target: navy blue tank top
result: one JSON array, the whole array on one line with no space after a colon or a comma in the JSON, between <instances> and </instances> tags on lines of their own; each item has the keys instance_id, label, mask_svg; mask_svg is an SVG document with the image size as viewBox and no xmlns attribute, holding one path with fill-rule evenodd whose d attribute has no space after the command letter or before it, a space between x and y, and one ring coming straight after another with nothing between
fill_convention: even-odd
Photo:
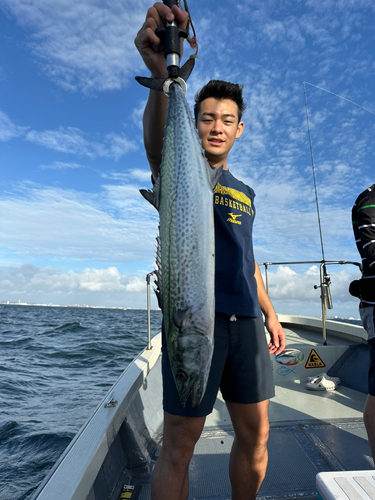
<instances>
[{"instance_id":1,"label":"navy blue tank top","mask_svg":"<svg viewBox=\"0 0 375 500\"><path fill-rule=\"evenodd\" d=\"M262 315L257 296L257 284L254 276L255 270L255 265L253 252L252 233L255 210L254 203L255 193L250 187L237 179L228 170L224 170L215 188L214 194L215 240L215 310L224 313L258 317Z\"/></svg>"}]
</instances>

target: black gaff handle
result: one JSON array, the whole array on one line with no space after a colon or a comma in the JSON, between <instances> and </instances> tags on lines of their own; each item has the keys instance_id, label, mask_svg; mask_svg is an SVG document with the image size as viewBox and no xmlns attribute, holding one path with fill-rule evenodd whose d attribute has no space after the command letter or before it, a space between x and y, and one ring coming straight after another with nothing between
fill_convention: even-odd
<instances>
[{"instance_id":1,"label":"black gaff handle","mask_svg":"<svg viewBox=\"0 0 375 500\"><path fill-rule=\"evenodd\" d=\"M171 9L172 9L172 6L175 5L179 6L179 4L178 0L163 0L163 3Z\"/></svg>"},{"instance_id":2,"label":"black gaff handle","mask_svg":"<svg viewBox=\"0 0 375 500\"><path fill-rule=\"evenodd\" d=\"M164 52L167 62L168 76L171 78L176 78L179 76L180 62L180 57L181 53L180 48L180 37L187 38L188 36L188 30L182 30L178 28L176 24L173 21L171 24L167 23L166 27L161 29L157 29L155 33L164 43ZM174 5L179 6L178 0L163 0L163 3L170 8Z\"/></svg>"}]
</instances>

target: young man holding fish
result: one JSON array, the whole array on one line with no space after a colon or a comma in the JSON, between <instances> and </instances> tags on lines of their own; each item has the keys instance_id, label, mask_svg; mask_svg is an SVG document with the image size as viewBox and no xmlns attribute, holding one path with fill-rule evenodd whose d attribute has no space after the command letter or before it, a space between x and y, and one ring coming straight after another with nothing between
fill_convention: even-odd
<instances>
[{"instance_id":1,"label":"young man holding fish","mask_svg":"<svg viewBox=\"0 0 375 500\"><path fill-rule=\"evenodd\" d=\"M245 106L242 99L242 87L214 80L206 85L196 97L195 115L198 132L207 160L213 169L225 165L214 194L216 279L215 286L216 311L215 322L215 348L206 392L197 409L193 409L189 401L182 407L176 389L167 354L163 350L163 379L164 429L162 450L153 474L151 492L152 500L186 500L188 496L188 469L195 445L202 432L206 416L211 412L220 386L232 421L235 437L230 457L229 470L233 500L254 499L264 478L267 465L267 445L269 429L268 414L269 399L275 394L269 353L278 354L285 348L285 335L266 292L259 268L253 256L252 241L252 226L255 213L253 202L255 196L253 190L234 177L227 168L227 157L235 141L242 135L244 128L241 116ZM174 6L172 11L162 3L157 3L148 10L146 20L134 41L152 77L164 79L168 76L164 54L155 30L164 27L163 19L171 23L174 19L181 29L186 27L188 14ZM160 173L164 132L168 108L168 100L162 92L151 90L144 114L144 143L154 182ZM263 311L271 340L267 347L261 312Z\"/></svg>"}]
</instances>

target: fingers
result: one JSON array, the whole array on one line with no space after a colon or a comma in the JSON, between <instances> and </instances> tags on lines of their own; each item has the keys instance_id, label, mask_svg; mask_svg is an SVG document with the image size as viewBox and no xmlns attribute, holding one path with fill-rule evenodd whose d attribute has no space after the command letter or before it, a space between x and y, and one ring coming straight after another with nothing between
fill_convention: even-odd
<instances>
[{"instance_id":1,"label":"fingers","mask_svg":"<svg viewBox=\"0 0 375 500\"><path fill-rule=\"evenodd\" d=\"M189 14L185 11L179 8L175 4L171 9L167 6L161 2L156 2L149 10L150 15L154 16L160 20L164 20L170 23L175 20L178 25L181 29L185 29L187 25ZM163 27L163 21L162 24L158 26Z\"/></svg>"},{"instance_id":2,"label":"fingers","mask_svg":"<svg viewBox=\"0 0 375 500\"><path fill-rule=\"evenodd\" d=\"M175 17L177 23L180 29L186 29L188 24L189 14L185 11L181 9L180 9L176 6L172 6L172 11Z\"/></svg>"},{"instance_id":3,"label":"fingers","mask_svg":"<svg viewBox=\"0 0 375 500\"><path fill-rule=\"evenodd\" d=\"M188 19L188 13L174 5L172 8L172 10L161 2L156 2L148 11L146 17L146 22L151 19L155 22L155 28L161 28L165 26L165 21L171 23L175 20L180 29L184 29L187 27Z\"/></svg>"},{"instance_id":4,"label":"fingers","mask_svg":"<svg viewBox=\"0 0 375 500\"><path fill-rule=\"evenodd\" d=\"M276 355L280 354L284 349L285 345L284 343L284 346L280 344L281 345L277 347L276 345L275 348L275 349L273 353Z\"/></svg>"},{"instance_id":5,"label":"fingers","mask_svg":"<svg viewBox=\"0 0 375 500\"><path fill-rule=\"evenodd\" d=\"M286 341L285 334L281 326L280 324L278 328L274 331L270 332L271 338L271 340L269 344L268 343L268 347L270 354L279 355L285 348Z\"/></svg>"},{"instance_id":6,"label":"fingers","mask_svg":"<svg viewBox=\"0 0 375 500\"><path fill-rule=\"evenodd\" d=\"M160 38L155 34L155 30L156 30L158 26L153 18L149 17L145 22L142 27L139 31L135 40L134 41L139 51L147 50L150 47L156 52L160 49Z\"/></svg>"},{"instance_id":7,"label":"fingers","mask_svg":"<svg viewBox=\"0 0 375 500\"><path fill-rule=\"evenodd\" d=\"M160 39L156 36L155 32L157 28L162 28L164 24L158 12L158 11L155 7L151 7L147 12L146 19L140 30L138 31L137 36L134 41L138 49L141 53L146 50L151 46L156 53L159 49L160 43ZM170 9L168 9L171 15L172 15Z\"/></svg>"},{"instance_id":8,"label":"fingers","mask_svg":"<svg viewBox=\"0 0 375 500\"><path fill-rule=\"evenodd\" d=\"M145 21L138 33L134 41L137 48L146 65L154 77L165 78L167 75L165 58L163 52L163 45L160 39L155 33L156 29L165 27L165 21L171 22L175 20L180 29L186 29L188 22L188 13L180 9L176 6L172 6L172 10L161 2L157 2L152 7L148 9ZM181 56L182 52L183 39L181 39Z\"/></svg>"},{"instance_id":9,"label":"fingers","mask_svg":"<svg viewBox=\"0 0 375 500\"><path fill-rule=\"evenodd\" d=\"M169 12L169 18L174 17L170 9L160 3L148 9L145 21L141 28L138 32L134 42L146 66L150 71L152 76L159 78L164 78L167 76L167 72L165 58L163 52L163 46L160 39L155 33L156 29L164 26L163 20L159 13L161 11L168 17L168 10Z\"/></svg>"}]
</instances>

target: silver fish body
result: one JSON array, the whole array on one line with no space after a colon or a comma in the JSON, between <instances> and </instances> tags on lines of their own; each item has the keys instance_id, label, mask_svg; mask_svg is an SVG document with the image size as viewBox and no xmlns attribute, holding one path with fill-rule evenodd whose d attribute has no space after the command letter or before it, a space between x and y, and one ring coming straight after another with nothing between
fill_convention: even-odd
<instances>
[{"instance_id":1,"label":"silver fish body","mask_svg":"<svg viewBox=\"0 0 375 500\"><path fill-rule=\"evenodd\" d=\"M160 235L157 258L158 276L157 280L159 303L162 308L168 353L172 370L181 402L183 407L191 394L193 408L197 407L205 392L212 359L215 306L214 288L215 254L213 201L213 190L223 168L211 169L204 154L186 99L179 85L171 84L170 91L168 113L163 146L161 173L152 191L141 190L142 195L158 209L160 221Z\"/></svg>"}]
</instances>

